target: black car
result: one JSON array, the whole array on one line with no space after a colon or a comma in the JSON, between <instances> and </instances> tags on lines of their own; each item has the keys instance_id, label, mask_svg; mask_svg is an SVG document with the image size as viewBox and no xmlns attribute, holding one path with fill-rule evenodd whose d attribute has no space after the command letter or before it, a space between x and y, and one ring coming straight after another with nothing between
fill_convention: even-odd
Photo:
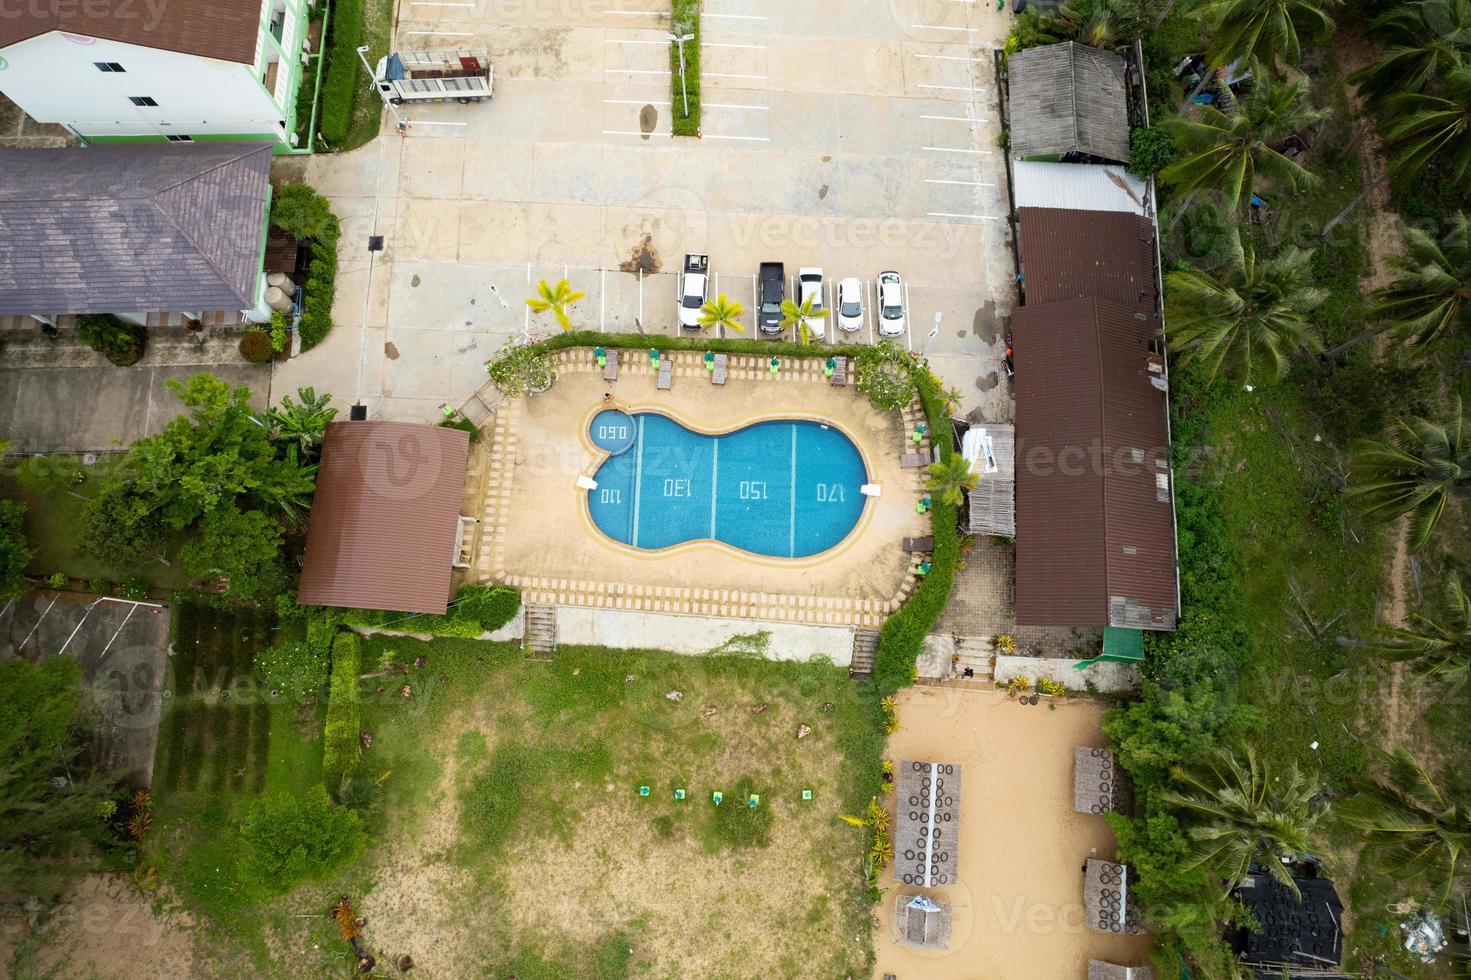
<instances>
[{"instance_id":1,"label":"black car","mask_svg":"<svg viewBox=\"0 0 1471 980\"><path fill-rule=\"evenodd\" d=\"M783 263L778 262L764 262L760 264L759 283L759 297L758 326L762 334L777 335L783 333L781 304L785 297L785 287L786 283Z\"/></svg>"}]
</instances>

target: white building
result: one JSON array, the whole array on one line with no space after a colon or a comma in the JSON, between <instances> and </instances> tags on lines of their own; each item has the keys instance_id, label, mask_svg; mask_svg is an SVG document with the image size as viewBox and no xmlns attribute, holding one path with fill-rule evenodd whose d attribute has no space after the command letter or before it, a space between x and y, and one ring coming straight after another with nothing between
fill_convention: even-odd
<instances>
[{"instance_id":1,"label":"white building","mask_svg":"<svg viewBox=\"0 0 1471 980\"><path fill-rule=\"evenodd\" d=\"M139 0L26 0L0 15L0 90L36 121L63 125L86 143L141 141L271 140L283 150L295 142L296 108L308 28L308 0L168 0L162 3Z\"/></svg>"}]
</instances>

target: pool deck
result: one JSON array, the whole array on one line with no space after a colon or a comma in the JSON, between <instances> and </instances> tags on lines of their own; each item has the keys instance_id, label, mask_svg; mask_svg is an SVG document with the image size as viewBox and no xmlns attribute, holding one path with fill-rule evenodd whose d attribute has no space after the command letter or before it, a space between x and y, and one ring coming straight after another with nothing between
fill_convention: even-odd
<instances>
[{"instance_id":1,"label":"pool deck","mask_svg":"<svg viewBox=\"0 0 1471 980\"><path fill-rule=\"evenodd\" d=\"M783 358L780 375L772 378L762 357L731 355L728 383L714 387L697 352L673 352L673 390L660 392L646 352L624 351L619 381L606 383L587 348L556 353L558 380L548 392L505 402L484 425L479 480L481 503L471 579L518 585L529 603L875 628L912 593L919 559L902 551L902 538L930 534L929 517L915 512L925 470L901 468L903 453L928 450L928 442L912 443L913 424L924 419L917 402L901 414L876 412L854 386L834 387L822 376L822 358ZM657 552L637 550L611 540L594 527L576 479L593 473L602 457L591 445L586 426L608 392L624 411L662 411L704 431L723 431L769 418L808 418L831 422L846 432L863 454L871 482L881 485L882 495L871 499L854 531L836 548L805 559L770 558L742 552L714 541L695 541Z\"/></svg>"}]
</instances>

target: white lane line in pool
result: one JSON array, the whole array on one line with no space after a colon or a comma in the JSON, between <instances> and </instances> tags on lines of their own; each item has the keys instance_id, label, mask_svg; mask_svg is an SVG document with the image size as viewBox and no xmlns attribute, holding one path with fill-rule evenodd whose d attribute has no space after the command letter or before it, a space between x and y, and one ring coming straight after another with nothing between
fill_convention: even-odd
<instances>
[{"instance_id":1,"label":"white lane line in pool","mask_svg":"<svg viewBox=\"0 0 1471 980\"><path fill-rule=\"evenodd\" d=\"M795 557L795 517L797 490L796 480L797 460L797 437L798 427L794 424L792 428L790 468L790 481L791 489L789 515L789 557Z\"/></svg>"},{"instance_id":2,"label":"white lane line in pool","mask_svg":"<svg viewBox=\"0 0 1471 980\"><path fill-rule=\"evenodd\" d=\"M712 440L712 482L709 539L716 540L718 488L718 458L719 438L715 436Z\"/></svg>"},{"instance_id":3,"label":"white lane line in pool","mask_svg":"<svg viewBox=\"0 0 1471 980\"><path fill-rule=\"evenodd\" d=\"M644 418L640 415L637 421L637 433L636 437L638 445L636 457L636 466L634 482L634 495L633 518L631 541L633 547L638 547L638 540L640 517L641 491L641 480L644 445Z\"/></svg>"}]
</instances>

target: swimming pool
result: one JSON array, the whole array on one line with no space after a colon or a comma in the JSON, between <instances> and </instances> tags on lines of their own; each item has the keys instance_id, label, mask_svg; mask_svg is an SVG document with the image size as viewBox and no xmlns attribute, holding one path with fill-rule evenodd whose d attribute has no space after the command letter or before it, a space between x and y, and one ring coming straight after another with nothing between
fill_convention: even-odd
<instances>
[{"instance_id":1,"label":"swimming pool","mask_svg":"<svg viewBox=\"0 0 1471 980\"><path fill-rule=\"evenodd\" d=\"M846 434L824 423L802 420L764 421L716 436L693 431L665 415L604 410L592 420L590 432L594 444L610 454L593 476L599 486L588 491L589 512L596 526L611 539L640 549L655 550L705 538L765 557L801 558L825 552L846 538L861 517L865 500L859 489L868 480L861 454Z\"/></svg>"}]
</instances>

